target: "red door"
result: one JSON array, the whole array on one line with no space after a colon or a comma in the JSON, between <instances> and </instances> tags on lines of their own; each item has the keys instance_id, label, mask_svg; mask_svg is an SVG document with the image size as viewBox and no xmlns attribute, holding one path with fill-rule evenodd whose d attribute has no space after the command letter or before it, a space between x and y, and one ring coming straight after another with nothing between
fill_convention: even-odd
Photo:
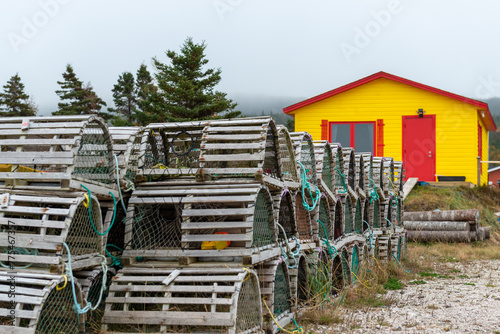
<instances>
[{"instance_id":1,"label":"red door","mask_svg":"<svg viewBox=\"0 0 500 334\"><path fill-rule=\"evenodd\" d=\"M435 181L435 168L436 164L435 149L436 145L435 140L435 115L429 115L424 117L414 116L403 116L403 159L406 172L405 180L411 177L418 177L419 181L425 181L430 182Z\"/></svg>"}]
</instances>

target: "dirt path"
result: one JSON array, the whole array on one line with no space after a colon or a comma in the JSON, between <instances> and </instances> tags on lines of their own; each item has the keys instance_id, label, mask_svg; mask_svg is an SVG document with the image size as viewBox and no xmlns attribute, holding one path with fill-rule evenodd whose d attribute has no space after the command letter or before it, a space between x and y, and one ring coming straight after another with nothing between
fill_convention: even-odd
<instances>
[{"instance_id":1,"label":"dirt path","mask_svg":"<svg viewBox=\"0 0 500 334\"><path fill-rule=\"evenodd\" d=\"M459 263L448 263L439 265L436 272L447 273L436 277L423 277L418 280L427 282L420 284L409 284L401 290L390 291L387 295L396 301L390 307L374 308L367 310L342 310L344 323L332 326L319 326L312 330L316 333L464 333L487 333L500 334L500 260L492 261L476 261L463 265Z\"/></svg>"}]
</instances>

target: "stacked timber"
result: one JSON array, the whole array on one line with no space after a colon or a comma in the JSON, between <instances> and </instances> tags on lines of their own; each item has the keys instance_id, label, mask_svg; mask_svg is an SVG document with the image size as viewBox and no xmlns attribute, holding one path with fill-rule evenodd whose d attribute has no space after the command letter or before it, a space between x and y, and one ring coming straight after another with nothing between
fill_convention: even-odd
<instances>
[{"instance_id":1,"label":"stacked timber","mask_svg":"<svg viewBox=\"0 0 500 334\"><path fill-rule=\"evenodd\" d=\"M415 241L430 242L434 241L441 242L462 242L469 243L472 241L480 241L489 238L489 233L484 232L489 229L479 226L479 211L476 209L468 209L466 210L425 211L419 212L406 212L404 215L404 225L408 232L408 238Z\"/></svg>"},{"instance_id":2,"label":"stacked timber","mask_svg":"<svg viewBox=\"0 0 500 334\"><path fill-rule=\"evenodd\" d=\"M119 174L114 156L109 131L102 119L90 116L11 118L0 118L0 222L3 227L0 236L0 263L6 271L0 273L1 296L0 309L0 332L5 333L77 333L85 329L85 322L90 320L102 305L112 271L103 278L103 274L107 269L107 262L104 256L105 241L103 237L105 227L102 213L107 210L107 203L119 201ZM93 271L95 288L91 289L76 277ZM111 204L110 209L116 213L116 205ZM87 311L92 306L92 312Z\"/></svg>"}]
</instances>

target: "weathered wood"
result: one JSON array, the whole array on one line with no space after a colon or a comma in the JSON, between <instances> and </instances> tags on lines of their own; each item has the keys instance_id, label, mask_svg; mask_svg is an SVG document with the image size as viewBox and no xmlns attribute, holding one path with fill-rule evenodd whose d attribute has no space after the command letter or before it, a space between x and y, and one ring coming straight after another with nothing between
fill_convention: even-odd
<instances>
[{"instance_id":1,"label":"weathered wood","mask_svg":"<svg viewBox=\"0 0 500 334\"><path fill-rule=\"evenodd\" d=\"M469 231L415 231L409 230L407 233L409 240L423 242L434 242L432 241L441 242L461 242L470 243L471 239L471 235Z\"/></svg>"},{"instance_id":2,"label":"weathered wood","mask_svg":"<svg viewBox=\"0 0 500 334\"><path fill-rule=\"evenodd\" d=\"M468 209L466 210L454 210L432 211L406 212L404 214L404 221L472 221L479 222L479 210L475 209Z\"/></svg>"},{"instance_id":3,"label":"weathered wood","mask_svg":"<svg viewBox=\"0 0 500 334\"><path fill-rule=\"evenodd\" d=\"M405 228L408 230L414 230L419 231L423 230L428 231L470 231L470 225L474 225L476 223L473 221L469 222L465 221L404 221L403 223Z\"/></svg>"},{"instance_id":4,"label":"weathered wood","mask_svg":"<svg viewBox=\"0 0 500 334\"><path fill-rule=\"evenodd\" d=\"M403 200L404 200L414 187L418 181L418 178L408 178L408 180L404 183L403 192Z\"/></svg>"}]
</instances>

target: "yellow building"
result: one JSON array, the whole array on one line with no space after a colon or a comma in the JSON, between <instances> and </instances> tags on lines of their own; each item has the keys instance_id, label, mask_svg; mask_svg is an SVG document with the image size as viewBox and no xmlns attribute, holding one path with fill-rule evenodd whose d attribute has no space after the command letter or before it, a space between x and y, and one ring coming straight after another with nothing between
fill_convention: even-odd
<instances>
[{"instance_id":1,"label":"yellow building","mask_svg":"<svg viewBox=\"0 0 500 334\"><path fill-rule=\"evenodd\" d=\"M287 107L283 111L295 118L295 131L308 131L315 140L328 140L332 142L339 142L344 146L354 147L357 152L371 152L376 156L390 156L405 163L406 178L418 177L420 181L436 181L437 176L464 176L467 182L478 183L478 157L482 160L488 160L488 131L495 131L496 127L487 104L383 72L379 72L370 76ZM488 184L487 165L482 165L481 172L481 184Z\"/></svg>"}]
</instances>

